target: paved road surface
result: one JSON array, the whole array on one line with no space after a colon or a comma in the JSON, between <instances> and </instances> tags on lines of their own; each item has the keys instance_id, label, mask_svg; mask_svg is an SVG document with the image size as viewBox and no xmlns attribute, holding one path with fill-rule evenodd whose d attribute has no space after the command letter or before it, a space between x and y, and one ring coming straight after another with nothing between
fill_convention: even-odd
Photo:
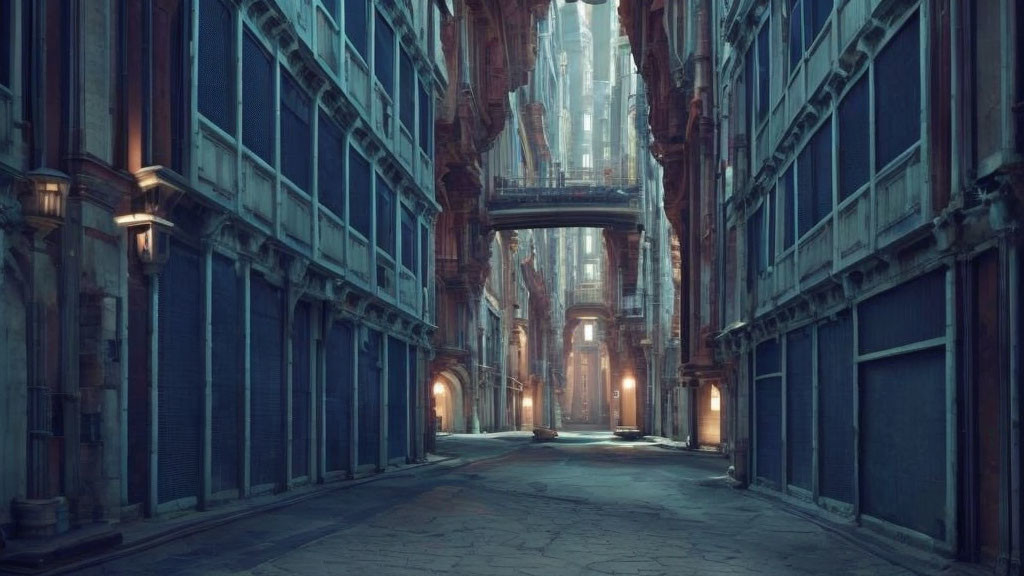
<instances>
[{"instance_id":1,"label":"paved road surface","mask_svg":"<svg viewBox=\"0 0 1024 576\"><path fill-rule=\"evenodd\" d=\"M462 459L320 496L89 569L84 575L146 574L283 576L288 575L410 575L421 574L570 576L584 574L669 575L673 576L753 574L904 575L911 573L869 553L816 524L786 512L776 504L727 487L722 480L727 462L719 457L677 452L639 443L626 443L597 432L567 433L555 444L532 444L525 433L446 437L439 440L439 450L462 455Z\"/></svg>"}]
</instances>

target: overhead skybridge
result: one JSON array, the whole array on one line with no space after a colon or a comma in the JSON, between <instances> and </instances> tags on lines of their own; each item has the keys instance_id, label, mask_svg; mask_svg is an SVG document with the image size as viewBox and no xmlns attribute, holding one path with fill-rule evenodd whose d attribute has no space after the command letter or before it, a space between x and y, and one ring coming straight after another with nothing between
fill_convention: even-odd
<instances>
[{"instance_id":1,"label":"overhead skybridge","mask_svg":"<svg viewBox=\"0 0 1024 576\"><path fill-rule=\"evenodd\" d=\"M589 172L578 175L562 174L553 178L508 179L496 177L494 192L487 200L488 227L493 230L583 227L632 229L641 224L641 197L639 184L636 180L616 178Z\"/></svg>"}]
</instances>

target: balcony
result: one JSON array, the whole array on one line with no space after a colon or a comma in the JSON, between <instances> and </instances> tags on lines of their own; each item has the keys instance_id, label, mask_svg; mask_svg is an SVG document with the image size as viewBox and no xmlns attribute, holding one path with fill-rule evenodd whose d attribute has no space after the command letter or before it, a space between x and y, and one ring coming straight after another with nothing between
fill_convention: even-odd
<instances>
[{"instance_id":1,"label":"balcony","mask_svg":"<svg viewBox=\"0 0 1024 576\"><path fill-rule=\"evenodd\" d=\"M599 284L589 284L566 290L566 314L567 318L573 317L577 318L590 317L609 317L608 305L605 301L603 287Z\"/></svg>"},{"instance_id":2,"label":"balcony","mask_svg":"<svg viewBox=\"0 0 1024 576\"><path fill-rule=\"evenodd\" d=\"M487 201L488 227L493 230L582 227L603 228L633 228L640 225L641 189L637 181L600 175L592 170L583 173L563 174L555 178L537 179L495 179L495 191Z\"/></svg>"}]
</instances>

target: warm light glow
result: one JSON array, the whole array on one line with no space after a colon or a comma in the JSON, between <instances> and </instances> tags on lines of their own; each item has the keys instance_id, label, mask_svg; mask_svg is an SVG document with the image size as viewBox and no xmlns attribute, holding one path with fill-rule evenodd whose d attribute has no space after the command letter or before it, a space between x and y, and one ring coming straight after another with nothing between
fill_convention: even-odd
<instances>
[{"instance_id":1,"label":"warm light glow","mask_svg":"<svg viewBox=\"0 0 1024 576\"><path fill-rule=\"evenodd\" d=\"M711 390L711 396L710 407L711 411L720 411L721 407L721 401L720 392L717 386L712 385Z\"/></svg>"},{"instance_id":2,"label":"warm light glow","mask_svg":"<svg viewBox=\"0 0 1024 576\"><path fill-rule=\"evenodd\" d=\"M623 389L627 390L631 390L635 387L636 383L635 379L631 377L627 377L623 379Z\"/></svg>"},{"instance_id":3,"label":"warm light glow","mask_svg":"<svg viewBox=\"0 0 1024 576\"><path fill-rule=\"evenodd\" d=\"M594 324L584 324L584 340L590 342L588 341L593 341L594 337Z\"/></svg>"},{"instance_id":4,"label":"warm light glow","mask_svg":"<svg viewBox=\"0 0 1024 576\"><path fill-rule=\"evenodd\" d=\"M433 387L433 393L436 395L440 395L444 394L445 390L445 389L444 385L440 382L436 382Z\"/></svg>"},{"instance_id":5,"label":"warm light glow","mask_svg":"<svg viewBox=\"0 0 1024 576\"><path fill-rule=\"evenodd\" d=\"M533 406L532 397L523 397L522 401L522 405L523 409L531 409Z\"/></svg>"}]
</instances>

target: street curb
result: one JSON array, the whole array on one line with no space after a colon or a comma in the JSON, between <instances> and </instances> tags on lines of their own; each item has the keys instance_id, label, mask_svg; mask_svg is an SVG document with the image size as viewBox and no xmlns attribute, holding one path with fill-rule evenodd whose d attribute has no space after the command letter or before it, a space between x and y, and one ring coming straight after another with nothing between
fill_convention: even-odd
<instances>
[{"instance_id":1,"label":"street curb","mask_svg":"<svg viewBox=\"0 0 1024 576\"><path fill-rule=\"evenodd\" d=\"M6 567L0 568L0 574L40 576L54 576L71 573L132 555L163 544L254 516L286 507L317 497L386 479L399 477L412 470L425 468L457 460L458 456L446 454L435 460L407 465L401 468L350 480L314 485L305 492L262 504L258 504L235 511L231 511L174 527L110 549L105 553L101 553L77 561L48 568L31 569L33 568L13 569ZM50 559L59 558L60 554L52 554Z\"/></svg>"}]
</instances>

